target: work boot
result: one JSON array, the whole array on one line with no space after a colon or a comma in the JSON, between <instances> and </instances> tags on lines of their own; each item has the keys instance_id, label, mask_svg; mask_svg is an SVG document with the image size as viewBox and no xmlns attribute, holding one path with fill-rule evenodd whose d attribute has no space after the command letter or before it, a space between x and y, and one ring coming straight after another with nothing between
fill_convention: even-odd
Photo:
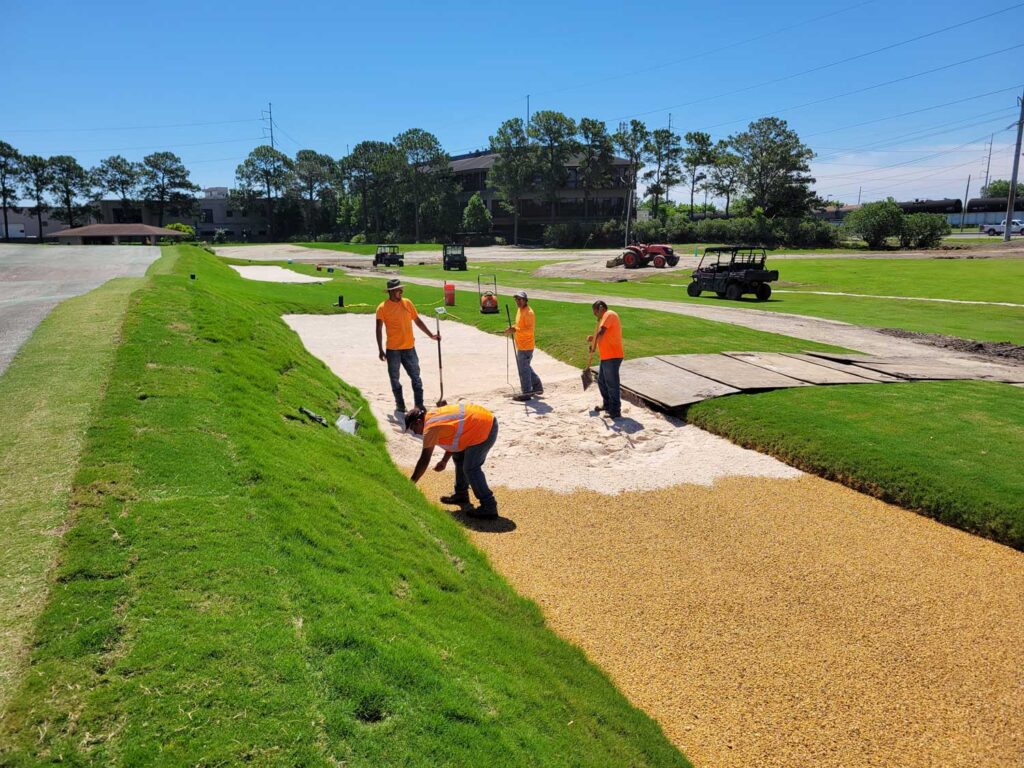
<instances>
[{"instance_id":1,"label":"work boot","mask_svg":"<svg viewBox=\"0 0 1024 768\"><path fill-rule=\"evenodd\" d=\"M521 393L523 394L519 394L513 395L512 399L515 401L522 402L530 401L532 398L532 394Z\"/></svg>"},{"instance_id":2,"label":"work boot","mask_svg":"<svg viewBox=\"0 0 1024 768\"><path fill-rule=\"evenodd\" d=\"M464 493L454 492L454 493L440 497L440 502L447 505L457 505L468 504L470 500L468 493Z\"/></svg>"},{"instance_id":3,"label":"work boot","mask_svg":"<svg viewBox=\"0 0 1024 768\"><path fill-rule=\"evenodd\" d=\"M593 413L599 413L603 411L606 411L608 409L602 404L598 404L600 405L596 405L591 409Z\"/></svg>"},{"instance_id":4,"label":"work boot","mask_svg":"<svg viewBox=\"0 0 1024 768\"><path fill-rule=\"evenodd\" d=\"M487 503L481 503L480 506L469 509L466 513L470 518L492 520L498 518L497 504L493 499Z\"/></svg>"}]
</instances>

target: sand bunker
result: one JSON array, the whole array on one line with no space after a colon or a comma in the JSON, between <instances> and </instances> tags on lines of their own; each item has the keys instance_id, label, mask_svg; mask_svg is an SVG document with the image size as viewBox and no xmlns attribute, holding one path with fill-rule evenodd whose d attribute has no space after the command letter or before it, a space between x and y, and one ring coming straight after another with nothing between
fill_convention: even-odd
<instances>
[{"instance_id":1,"label":"sand bunker","mask_svg":"<svg viewBox=\"0 0 1024 768\"><path fill-rule=\"evenodd\" d=\"M322 283L327 281L331 278L319 278L302 274L277 266L241 266L231 265L243 278L259 281L281 283Z\"/></svg>"},{"instance_id":2,"label":"sand bunker","mask_svg":"<svg viewBox=\"0 0 1024 768\"><path fill-rule=\"evenodd\" d=\"M486 406L498 416L500 434L486 465L490 484L512 488L544 488L563 493L582 488L607 494L690 483L709 485L728 475L785 478L800 476L800 472L772 458L736 446L698 428L623 402L623 418L615 421L589 413L600 400L596 385L584 393L579 371L537 350L533 365L545 386L544 398L523 404L510 399L517 377L513 352L506 381L506 339L457 322L445 321L441 324L446 399L451 403L466 400ZM414 465L420 450L419 441L399 429L385 364L377 359L372 315L288 315L284 319L299 335L306 347L345 381L359 389L368 400L381 428L387 433L389 450L396 464L407 467ZM428 407L436 401L439 392L436 344L416 330L418 350ZM406 401L411 406L411 388L402 372ZM434 318L424 318L433 329Z\"/></svg>"}]
</instances>

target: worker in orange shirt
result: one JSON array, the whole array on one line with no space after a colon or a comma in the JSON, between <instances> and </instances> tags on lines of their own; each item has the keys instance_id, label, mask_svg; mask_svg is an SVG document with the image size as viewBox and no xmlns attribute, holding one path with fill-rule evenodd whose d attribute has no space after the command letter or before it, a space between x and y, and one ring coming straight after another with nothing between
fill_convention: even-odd
<instances>
[{"instance_id":1,"label":"worker in orange shirt","mask_svg":"<svg viewBox=\"0 0 1024 768\"><path fill-rule=\"evenodd\" d=\"M517 306L516 322L505 331L506 335L514 334L517 367L520 379L521 389L520 393L513 396L514 401L528 401L534 396L543 394L543 384L532 367L532 361L535 345L534 331L535 327L535 314L528 304L528 297L525 291L519 291L513 296Z\"/></svg>"},{"instance_id":2,"label":"worker in orange shirt","mask_svg":"<svg viewBox=\"0 0 1024 768\"><path fill-rule=\"evenodd\" d=\"M593 352L595 344L600 358L600 364L598 378L598 385L602 398L602 403L594 411L605 411L610 418L619 418L621 414L621 396L619 372L624 357L621 324L618 314L608 309L607 304L600 299L592 304L593 315L598 319L599 325L596 334L586 337L591 346L589 351Z\"/></svg>"},{"instance_id":3,"label":"worker in orange shirt","mask_svg":"<svg viewBox=\"0 0 1024 768\"><path fill-rule=\"evenodd\" d=\"M432 340L440 340L440 335L433 334L419 316L412 302L402 297L404 289L399 279L389 279L386 288L389 297L377 307L375 331L380 360L386 362L397 411L406 412L406 406L400 376L400 368L404 367L411 380L416 408L423 408L423 389L418 358L414 345L413 322ZM382 328L386 330L386 350L382 336Z\"/></svg>"},{"instance_id":4,"label":"worker in orange shirt","mask_svg":"<svg viewBox=\"0 0 1024 768\"><path fill-rule=\"evenodd\" d=\"M452 495L442 496L440 502L447 504L468 504L470 486L480 505L468 511L468 516L484 519L497 518L497 504L493 493L489 488L483 470L483 466L489 451L496 441L498 426L495 416L484 407L467 403L461 403L425 411L419 407L407 412L405 419L406 429L423 436L423 448L411 478L416 483L426 470L435 447L440 446L445 452L444 457L434 466L435 471L443 471L449 459L453 457L455 465L455 487Z\"/></svg>"}]
</instances>

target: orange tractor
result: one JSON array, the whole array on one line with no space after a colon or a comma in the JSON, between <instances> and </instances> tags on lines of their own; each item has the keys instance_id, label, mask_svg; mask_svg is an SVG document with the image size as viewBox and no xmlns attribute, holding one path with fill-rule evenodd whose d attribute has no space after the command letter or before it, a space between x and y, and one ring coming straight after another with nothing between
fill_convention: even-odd
<instances>
[{"instance_id":1,"label":"orange tractor","mask_svg":"<svg viewBox=\"0 0 1024 768\"><path fill-rule=\"evenodd\" d=\"M666 244L634 244L626 247L621 256L623 266L628 269L633 269L645 267L651 265L656 268L674 267L678 264L679 260L672 247Z\"/></svg>"}]
</instances>

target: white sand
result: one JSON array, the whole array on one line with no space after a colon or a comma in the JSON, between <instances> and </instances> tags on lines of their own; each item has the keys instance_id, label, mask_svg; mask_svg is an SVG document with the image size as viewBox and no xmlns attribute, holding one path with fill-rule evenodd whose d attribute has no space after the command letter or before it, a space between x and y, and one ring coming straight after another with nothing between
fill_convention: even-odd
<instances>
[{"instance_id":1,"label":"white sand","mask_svg":"<svg viewBox=\"0 0 1024 768\"><path fill-rule=\"evenodd\" d=\"M257 281L281 283L322 283L332 279L327 277L319 278L302 274L277 266L243 266L231 265L242 277Z\"/></svg>"},{"instance_id":2,"label":"white sand","mask_svg":"<svg viewBox=\"0 0 1024 768\"><path fill-rule=\"evenodd\" d=\"M590 408L601 401L595 384L584 393L579 371L537 349L533 364L546 389L542 399L520 404L510 399L513 388L506 383L506 339L455 321L441 321L445 397L451 405L461 400L482 404L497 415L500 435L485 464L490 483L511 488L544 488L565 493L580 488L608 494L691 483L706 485L727 476L794 477L802 473L772 458L736 446L705 431L623 401L623 418L616 421L590 414ZM311 352L325 362L340 378L362 391L387 437L389 450L397 466L412 467L420 453L420 443L414 435L402 433L398 427L385 363L377 358L373 315L341 314L337 315L293 315L283 318ZM434 404L439 394L437 344L415 330L427 406ZM412 406L411 386L403 370L402 377L407 405ZM518 387L513 350L507 378ZM421 315L433 330L436 319Z\"/></svg>"}]
</instances>

